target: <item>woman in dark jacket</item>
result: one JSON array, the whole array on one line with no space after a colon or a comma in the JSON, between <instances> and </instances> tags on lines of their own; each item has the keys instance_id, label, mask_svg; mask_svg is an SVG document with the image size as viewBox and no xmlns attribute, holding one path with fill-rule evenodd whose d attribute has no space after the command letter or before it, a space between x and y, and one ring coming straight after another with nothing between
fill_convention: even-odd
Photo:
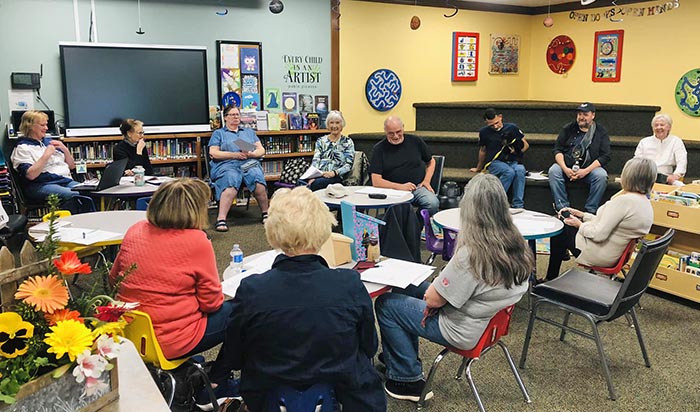
<instances>
[{"instance_id":1,"label":"woman in dark jacket","mask_svg":"<svg viewBox=\"0 0 700 412\"><path fill-rule=\"evenodd\" d=\"M125 175L133 175L132 169L139 165L144 167L146 175L153 175L153 169L149 159L148 151L145 146L143 122L132 119L126 119L121 123L120 130L123 136L123 140L114 147L113 158L115 161L127 158L128 162L125 171Z\"/></svg>"}]
</instances>

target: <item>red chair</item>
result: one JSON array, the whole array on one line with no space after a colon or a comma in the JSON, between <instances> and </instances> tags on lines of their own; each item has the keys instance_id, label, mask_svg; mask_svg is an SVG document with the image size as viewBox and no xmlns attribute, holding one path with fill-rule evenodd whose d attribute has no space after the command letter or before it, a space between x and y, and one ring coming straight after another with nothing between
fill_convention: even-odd
<instances>
[{"instance_id":1,"label":"red chair","mask_svg":"<svg viewBox=\"0 0 700 412\"><path fill-rule=\"evenodd\" d=\"M622 272L624 276L626 273L624 267L628 262L634 250L637 243L638 239L632 239L627 245L615 266L611 267L588 266L584 265L579 265L586 268L591 272L603 274L611 276L614 276Z\"/></svg>"},{"instance_id":2,"label":"red chair","mask_svg":"<svg viewBox=\"0 0 700 412\"><path fill-rule=\"evenodd\" d=\"M417 405L417 410L422 409L425 404L425 397L431 390L431 384L440 361L450 352L456 353L464 358L455 379L460 380L463 372L466 377L481 412L486 412L471 374L471 365L484 354L497 345L501 347L523 395L525 402L529 404L531 400L507 348L504 343L500 340L502 336L507 335L512 313L514 309L514 304L501 310L492 318L477 344L473 349L467 350L462 350L450 347L446 347L435 359L433 364L428 374L426 384Z\"/></svg>"}]
</instances>

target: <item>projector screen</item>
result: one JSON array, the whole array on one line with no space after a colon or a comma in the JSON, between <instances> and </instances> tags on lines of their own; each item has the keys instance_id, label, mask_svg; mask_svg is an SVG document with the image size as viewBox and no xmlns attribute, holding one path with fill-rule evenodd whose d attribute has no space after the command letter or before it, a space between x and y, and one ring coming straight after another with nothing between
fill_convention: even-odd
<instances>
[{"instance_id":1,"label":"projector screen","mask_svg":"<svg viewBox=\"0 0 700 412\"><path fill-rule=\"evenodd\" d=\"M110 134L120 134L118 127L124 118L133 118L143 121L145 133L167 133L209 131L206 47L79 43L59 43L67 136L90 136Z\"/></svg>"}]
</instances>

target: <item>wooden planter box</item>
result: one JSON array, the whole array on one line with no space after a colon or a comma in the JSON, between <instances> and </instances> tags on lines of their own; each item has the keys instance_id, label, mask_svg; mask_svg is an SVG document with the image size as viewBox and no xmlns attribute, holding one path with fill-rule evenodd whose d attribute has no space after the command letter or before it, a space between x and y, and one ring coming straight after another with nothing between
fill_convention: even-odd
<instances>
[{"instance_id":1,"label":"wooden planter box","mask_svg":"<svg viewBox=\"0 0 700 412\"><path fill-rule=\"evenodd\" d=\"M102 393L94 396L80 398L84 388L84 383L77 383L72 373L73 366L61 378L53 378L50 372L22 386L16 397L17 401L10 405L0 403L0 412L63 412L67 411L86 412L93 412L98 411L108 404L119 398L117 365L116 360L112 361L114 367L107 376L109 387Z\"/></svg>"}]
</instances>

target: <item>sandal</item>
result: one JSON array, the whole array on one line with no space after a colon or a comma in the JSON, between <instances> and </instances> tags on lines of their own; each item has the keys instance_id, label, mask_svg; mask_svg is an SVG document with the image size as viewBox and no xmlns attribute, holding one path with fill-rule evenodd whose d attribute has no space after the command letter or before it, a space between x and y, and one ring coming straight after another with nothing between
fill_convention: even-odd
<instances>
[{"instance_id":1,"label":"sandal","mask_svg":"<svg viewBox=\"0 0 700 412\"><path fill-rule=\"evenodd\" d=\"M229 229L226 220L217 220L216 224L215 225L215 230L219 232L227 232Z\"/></svg>"},{"instance_id":2,"label":"sandal","mask_svg":"<svg viewBox=\"0 0 700 412\"><path fill-rule=\"evenodd\" d=\"M261 222L264 224L266 221L268 217L268 212L264 212L263 211L262 216Z\"/></svg>"}]
</instances>

